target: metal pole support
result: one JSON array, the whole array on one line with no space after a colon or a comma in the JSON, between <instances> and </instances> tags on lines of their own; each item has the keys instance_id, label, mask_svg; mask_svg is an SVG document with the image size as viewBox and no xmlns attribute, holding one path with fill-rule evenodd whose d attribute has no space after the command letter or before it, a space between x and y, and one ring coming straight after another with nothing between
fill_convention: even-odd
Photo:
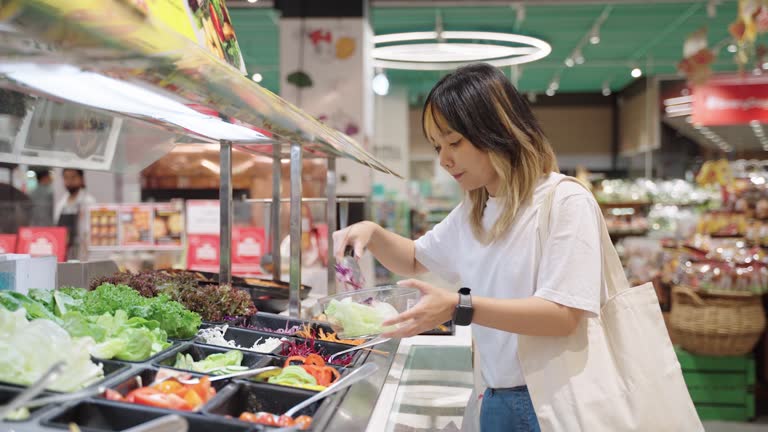
<instances>
[{"instance_id":1,"label":"metal pole support","mask_svg":"<svg viewBox=\"0 0 768 432\"><path fill-rule=\"evenodd\" d=\"M327 208L328 244L328 262L327 291L328 295L332 295L336 294L336 280L334 247L333 234L337 229L336 220L337 216L336 205L337 201L336 192L337 181L336 174L336 159L330 156L327 162Z\"/></svg>"},{"instance_id":2,"label":"metal pole support","mask_svg":"<svg viewBox=\"0 0 768 432\"><path fill-rule=\"evenodd\" d=\"M281 237L280 232L281 226L280 221L281 199L281 144L277 143L273 145L273 168L272 179L273 183L272 196L272 203L270 209L271 216L270 220L271 230L272 258L273 267L272 272L273 280L277 281L281 281L281 260L280 247Z\"/></svg>"},{"instance_id":3,"label":"metal pole support","mask_svg":"<svg viewBox=\"0 0 768 432\"><path fill-rule=\"evenodd\" d=\"M301 259L302 227L302 149L299 143L293 142L290 148L290 258L289 315L295 318L300 318L301 312L301 301L300 297L301 281Z\"/></svg>"},{"instance_id":4,"label":"metal pole support","mask_svg":"<svg viewBox=\"0 0 768 432\"><path fill-rule=\"evenodd\" d=\"M232 280L231 268L232 258L231 238L233 222L233 195L232 172L232 143L229 141L220 141L220 190L219 194L220 206L220 259L219 284L231 284Z\"/></svg>"}]
</instances>

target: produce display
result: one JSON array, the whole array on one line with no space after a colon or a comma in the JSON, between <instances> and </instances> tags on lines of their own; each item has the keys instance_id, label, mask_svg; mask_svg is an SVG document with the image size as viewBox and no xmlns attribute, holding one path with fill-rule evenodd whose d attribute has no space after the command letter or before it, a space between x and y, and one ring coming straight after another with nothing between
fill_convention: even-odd
<instances>
[{"instance_id":1,"label":"produce display","mask_svg":"<svg viewBox=\"0 0 768 432\"><path fill-rule=\"evenodd\" d=\"M307 339L314 339L322 341L338 343L357 346L365 342L365 339L339 339L335 332L327 332L322 328L318 328L315 332L309 324L305 325L299 330L295 332L295 336L301 337Z\"/></svg>"},{"instance_id":2,"label":"produce display","mask_svg":"<svg viewBox=\"0 0 768 432\"><path fill-rule=\"evenodd\" d=\"M290 357L301 357L305 358L313 355L319 355L327 363L330 355L325 353L323 349L317 344L315 339L303 341L289 339L282 341L282 348L280 352L281 356ZM328 362L330 363L342 366L347 366L354 360L354 354L350 353L335 358L333 362Z\"/></svg>"},{"instance_id":3,"label":"produce display","mask_svg":"<svg viewBox=\"0 0 768 432\"><path fill-rule=\"evenodd\" d=\"M0 307L0 381L22 385L30 385L41 377L51 366L60 361L66 362L65 372L48 387L49 390L68 392L79 390L103 379L104 375L102 365L91 360L89 353L95 342L90 338L72 338L58 323L45 319L27 320L24 308L12 311Z\"/></svg>"},{"instance_id":4,"label":"produce display","mask_svg":"<svg viewBox=\"0 0 768 432\"><path fill-rule=\"evenodd\" d=\"M390 303L374 301L369 305L354 302L351 298L347 297L340 301L332 299L324 311L329 323L333 326L339 328L338 334L343 332L344 337L351 338L374 335L380 334L384 332L394 330L394 327L385 327L381 324L388 319L394 318L399 313Z\"/></svg>"},{"instance_id":5,"label":"produce display","mask_svg":"<svg viewBox=\"0 0 768 432\"><path fill-rule=\"evenodd\" d=\"M150 298L165 294L172 300L177 301L191 311L198 313L204 321L220 322L239 317L248 317L256 313L256 309L250 296L247 292L232 287L228 285L200 284L201 275L194 272L184 272L150 271L137 273L123 272L107 277L99 278L92 281L90 287L94 289L105 283L129 286L145 297Z\"/></svg>"},{"instance_id":6,"label":"produce display","mask_svg":"<svg viewBox=\"0 0 768 432\"><path fill-rule=\"evenodd\" d=\"M255 413L247 412L243 412L238 418L243 421L269 426L281 427L298 426L300 430L306 430L312 425L312 417L306 416L299 416L294 419L289 416L272 414L273 413L261 412Z\"/></svg>"},{"instance_id":7,"label":"produce display","mask_svg":"<svg viewBox=\"0 0 768 432\"><path fill-rule=\"evenodd\" d=\"M91 289L65 288L51 291L32 290L27 294L0 290L0 382L25 386L32 384L58 360L66 361L66 372L49 386L49 390L71 392L105 382L108 389L98 396L87 397L77 405L60 405L60 413L70 412L81 419L77 422L82 427L83 416L110 416L110 411L123 409L130 404L175 411L196 412L216 423L216 418L268 425L296 425L302 430L310 427L317 405L295 418L271 414L287 408L251 405L232 408L226 413L207 411L205 407L214 404L230 403L231 390L244 385L262 386L268 393L274 391L282 404L294 404L307 397L306 393L321 391L336 382L361 352L339 356L330 366L328 356L365 341L361 339L341 339L325 325L267 314L255 314L241 323L254 323L256 330L209 323L200 331L201 317L167 295L181 287L173 282L157 283L163 276L144 274L118 274L95 282ZM281 366L278 370L264 373L251 381L223 380L212 387L209 376L228 374L266 365ZM34 409L20 409L8 415L4 421L23 421L31 415L35 422L40 418ZM169 338L197 336L196 340L173 343ZM88 405L94 414L77 411L83 405ZM213 400L224 387L230 390L219 399ZM208 345L217 345L230 348L223 350ZM133 367L127 361L142 364ZM247 351L262 352L262 356ZM122 280L134 286L123 285Z\"/></svg>"},{"instance_id":8,"label":"produce display","mask_svg":"<svg viewBox=\"0 0 768 432\"><path fill-rule=\"evenodd\" d=\"M95 344L89 344L89 353L94 357L102 359L115 359L131 361L141 361L153 356L169 346L166 332L159 328L159 322L138 317L129 318L126 310L119 309L113 313L107 312L100 315L86 315L76 308L83 305L62 290L51 291L45 290L31 290L29 297L15 292L0 292L0 304L7 309L13 311L24 307L27 318L34 320L40 318L46 319L57 324L69 333L71 337L90 337Z\"/></svg>"},{"instance_id":9,"label":"produce display","mask_svg":"<svg viewBox=\"0 0 768 432\"><path fill-rule=\"evenodd\" d=\"M182 411L196 411L215 395L216 391L211 385L210 379L206 376L202 376L196 384L186 384L181 382L174 377L160 378L150 385L137 387L124 395L113 389L106 390L104 396L107 400L116 401Z\"/></svg>"},{"instance_id":10,"label":"produce display","mask_svg":"<svg viewBox=\"0 0 768 432\"><path fill-rule=\"evenodd\" d=\"M215 375L222 375L242 371L248 369L242 365L243 353L237 350L231 350L225 353L218 353L209 355L203 360L197 361L189 354L178 353L174 364L174 368Z\"/></svg>"},{"instance_id":11,"label":"produce display","mask_svg":"<svg viewBox=\"0 0 768 432\"><path fill-rule=\"evenodd\" d=\"M237 345L234 341L227 340L224 336L228 327L229 326L212 327L200 330L198 337L201 342L212 345L221 346L263 353L271 353L283 344L279 338L267 338L263 340L260 338L251 346L245 347Z\"/></svg>"},{"instance_id":12,"label":"produce display","mask_svg":"<svg viewBox=\"0 0 768 432\"><path fill-rule=\"evenodd\" d=\"M310 390L321 391L336 381L340 375L338 371L332 366L328 366L323 358L316 354L311 354L306 357L298 356L294 356L287 358L281 370L277 373L267 378L268 383L301 388Z\"/></svg>"}]
</instances>

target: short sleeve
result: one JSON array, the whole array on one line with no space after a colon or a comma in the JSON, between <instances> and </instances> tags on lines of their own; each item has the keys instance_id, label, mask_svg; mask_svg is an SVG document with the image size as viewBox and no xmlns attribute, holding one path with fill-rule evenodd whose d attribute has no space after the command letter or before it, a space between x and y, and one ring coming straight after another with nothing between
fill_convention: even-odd
<instances>
[{"instance_id":1,"label":"short sleeve","mask_svg":"<svg viewBox=\"0 0 768 432\"><path fill-rule=\"evenodd\" d=\"M440 222L424 235L415 241L415 259L433 273L451 283L457 282L460 278L456 265L456 252L459 248L459 240L464 210L463 204L459 204Z\"/></svg>"},{"instance_id":2,"label":"short sleeve","mask_svg":"<svg viewBox=\"0 0 768 432\"><path fill-rule=\"evenodd\" d=\"M602 272L601 235L599 222L600 212L598 205L590 193L575 183L562 183L557 189L552 210L550 230L543 248L538 272L535 296L566 306L587 311L599 316L602 285Z\"/></svg>"}]
</instances>

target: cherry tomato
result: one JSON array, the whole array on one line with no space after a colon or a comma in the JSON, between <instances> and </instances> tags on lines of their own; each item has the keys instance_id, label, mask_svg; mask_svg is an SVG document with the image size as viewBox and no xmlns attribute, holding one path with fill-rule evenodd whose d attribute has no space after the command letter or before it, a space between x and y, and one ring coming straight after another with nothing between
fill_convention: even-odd
<instances>
[{"instance_id":1,"label":"cherry tomato","mask_svg":"<svg viewBox=\"0 0 768 432\"><path fill-rule=\"evenodd\" d=\"M286 415L282 415L277 418L277 424L275 425L282 427L292 426L294 425L294 421L292 417Z\"/></svg>"},{"instance_id":2,"label":"cherry tomato","mask_svg":"<svg viewBox=\"0 0 768 432\"><path fill-rule=\"evenodd\" d=\"M248 422L257 423L257 418L256 414L247 411L242 413L239 417L239 421L240 420Z\"/></svg>"},{"instance_id":3,"label":"cherry tomato","mask_svg":"<svg viewBox=\"0 0 768 432\"><path fill-rule=\"evenodd\" d=\"M257 412L256 415L256 423L262 424L270 426L277 426L277 417L271 413L265 412Z\"/></svg>"}]
</instances>

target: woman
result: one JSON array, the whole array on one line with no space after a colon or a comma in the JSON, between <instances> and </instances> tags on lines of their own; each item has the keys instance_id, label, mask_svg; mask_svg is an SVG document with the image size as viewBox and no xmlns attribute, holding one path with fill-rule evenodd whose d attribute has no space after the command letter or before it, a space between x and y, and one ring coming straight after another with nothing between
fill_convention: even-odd
<instances>
[{"instance_id":1,"label":"woman","mask_svg":"<svg viewBox=\"0 0 768 432\"><path fill-rule=\"evenodd\" d=\"M472 324L473 335L480 355L482 375L489 388L484 395L480 418L481 431L538 431L539 427L518 359L518 334L536 336L568 336L588 314L599 314L601 294L601 256L598 206L589 192L576 183L565 182L555 188L547 244L540 244L537 232L539 206L562 177L558 172L554 153L527 103L500 70L484 63L460 68L439 81L429 94L422 113L423 132L435 148L442 167L452 175L466 193L465 199L440 223L416 241L401 237L370 222L361 222L333 234L338 257L347 245L353 245L358 258L366 247L385 266L394 273L411 276L430 271L465 287L457 294L414 280L406 280L400 284L420 289L423 297L416 305L384 325L402 324L390 337L409 337L430 329L452 318L459 324Z\"/></svg>"}]
</instances>

